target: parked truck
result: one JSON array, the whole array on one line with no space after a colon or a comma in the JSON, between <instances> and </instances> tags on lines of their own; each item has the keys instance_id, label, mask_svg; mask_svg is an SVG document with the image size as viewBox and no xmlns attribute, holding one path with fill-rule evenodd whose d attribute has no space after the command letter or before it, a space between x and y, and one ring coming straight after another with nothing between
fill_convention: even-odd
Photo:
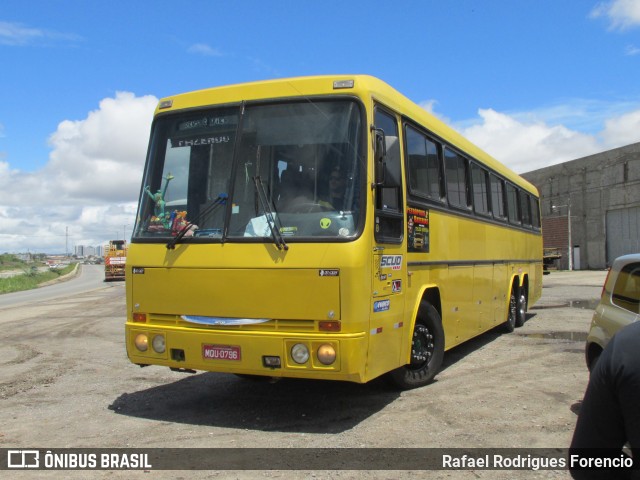
<instances>
[{"instance_id":1,"label":"parked truck","mask_svg":"<svg viewBox=\"0 0 640 480\"><path fill-rule=\"evenodd\" d=\"M127 245L125 240L110 240L104 251L105 277L105 281L109 281L117 279L121 279L124 280L125 276L125 269L127 250Z\"/></svg>"}]
</instances>

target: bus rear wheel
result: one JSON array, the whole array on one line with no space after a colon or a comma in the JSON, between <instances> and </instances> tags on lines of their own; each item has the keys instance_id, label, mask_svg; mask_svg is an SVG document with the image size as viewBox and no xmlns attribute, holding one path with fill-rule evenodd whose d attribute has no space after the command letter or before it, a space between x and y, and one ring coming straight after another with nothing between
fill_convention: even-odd
<instances>
[{"instance_id":1,"label":"bus rear wheel","mask_svg":"<svg viewBox=\"0 0 640 480\"><path fill-rule=\"evenodd\" d=\"M508 333L513 332L516 326L517 320L517 315L518 303L516 295L516 288L514 284L511 289L510 296L508 311L507 319L503 326L504 331Z\"/></svg>"},{"instance_id":2,"label":"bus rear wheel","mask_svg":"<svg viewBox=\"0 0 640 480\"><path fill-rule=\"evenodd\" d=\"M423 303L421 307L415 324L412 338L410 363L390 372L388 376L394 385L402 389L410 389L420 387L430 383L438 372L442 363L444 352L444 333L440 315L434 307L427 303Z\"/></svg>"}]
</instances>

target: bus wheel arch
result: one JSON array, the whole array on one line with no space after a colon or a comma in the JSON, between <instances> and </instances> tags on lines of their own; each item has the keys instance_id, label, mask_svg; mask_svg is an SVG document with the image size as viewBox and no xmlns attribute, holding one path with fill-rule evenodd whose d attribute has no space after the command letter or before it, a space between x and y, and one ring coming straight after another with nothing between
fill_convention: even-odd
<instances>
[{"instance_id":1,"label":"bus wheel arch","mask_svg":"<svg viewBox=\"0 0 640 480\"><path fill-rule=\"evenodd\" d=\"M396 386L405 390L419 387L429 384L439 371L443 360L445 340L441 317L437 309L423 297L413 327L410 363L388 373L389 380Z\"/></svg>"}]
</instances>

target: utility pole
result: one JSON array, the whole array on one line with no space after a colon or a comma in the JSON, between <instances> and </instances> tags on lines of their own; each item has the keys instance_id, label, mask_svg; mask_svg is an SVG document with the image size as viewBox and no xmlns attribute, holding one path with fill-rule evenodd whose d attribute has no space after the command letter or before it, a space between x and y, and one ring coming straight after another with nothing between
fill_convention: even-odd
<instances>
[{"instance_id":1,"label":"utility pole","mask_svg":"<svg viewBox=\"0 0 640 480\"><path fill-rule=\"evenodd\" d=\"M68 257L68 226L66 227L65 240L65 257Z\"/></svg>"},{"instance_id":2,"label":"utility pole","mask_svg":"<svg viewBox=\"0 0 640 480\"><path fill-rule=\"evenodd\" d=\"M552 211L557 211L563 207L567 207L567 219L568 241L568 267L569 271L573 271L573 253L571 223L571 200L569 196L566 205L551 205Z\"/></svg>"}]
</instances>

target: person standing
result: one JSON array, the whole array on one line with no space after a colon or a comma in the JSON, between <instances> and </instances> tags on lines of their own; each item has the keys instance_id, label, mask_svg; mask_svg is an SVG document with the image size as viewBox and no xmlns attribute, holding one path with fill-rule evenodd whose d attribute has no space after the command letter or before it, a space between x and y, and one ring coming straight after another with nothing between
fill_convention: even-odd
<instances>
[{"instance_id":1,"label":"person standing","mask_svg":"<svg viewBox=\"0 0 640 480\"><path fill-rule=\"evenodd\" d=\"M601 478L605 479L622 478L640 479L640 322L634 322L616 333L605 348L592 371L579 413L569 452L571 476L576 479L586 479ZM618 461L626 456L622 448L626 446L630 447L633 460L633 468L595 469L585 469L572 464L571 458L584 458L583 465L591 458L600 458ZM632 460L624 459L630 464Z\"/></svg>"}]
</instances>

